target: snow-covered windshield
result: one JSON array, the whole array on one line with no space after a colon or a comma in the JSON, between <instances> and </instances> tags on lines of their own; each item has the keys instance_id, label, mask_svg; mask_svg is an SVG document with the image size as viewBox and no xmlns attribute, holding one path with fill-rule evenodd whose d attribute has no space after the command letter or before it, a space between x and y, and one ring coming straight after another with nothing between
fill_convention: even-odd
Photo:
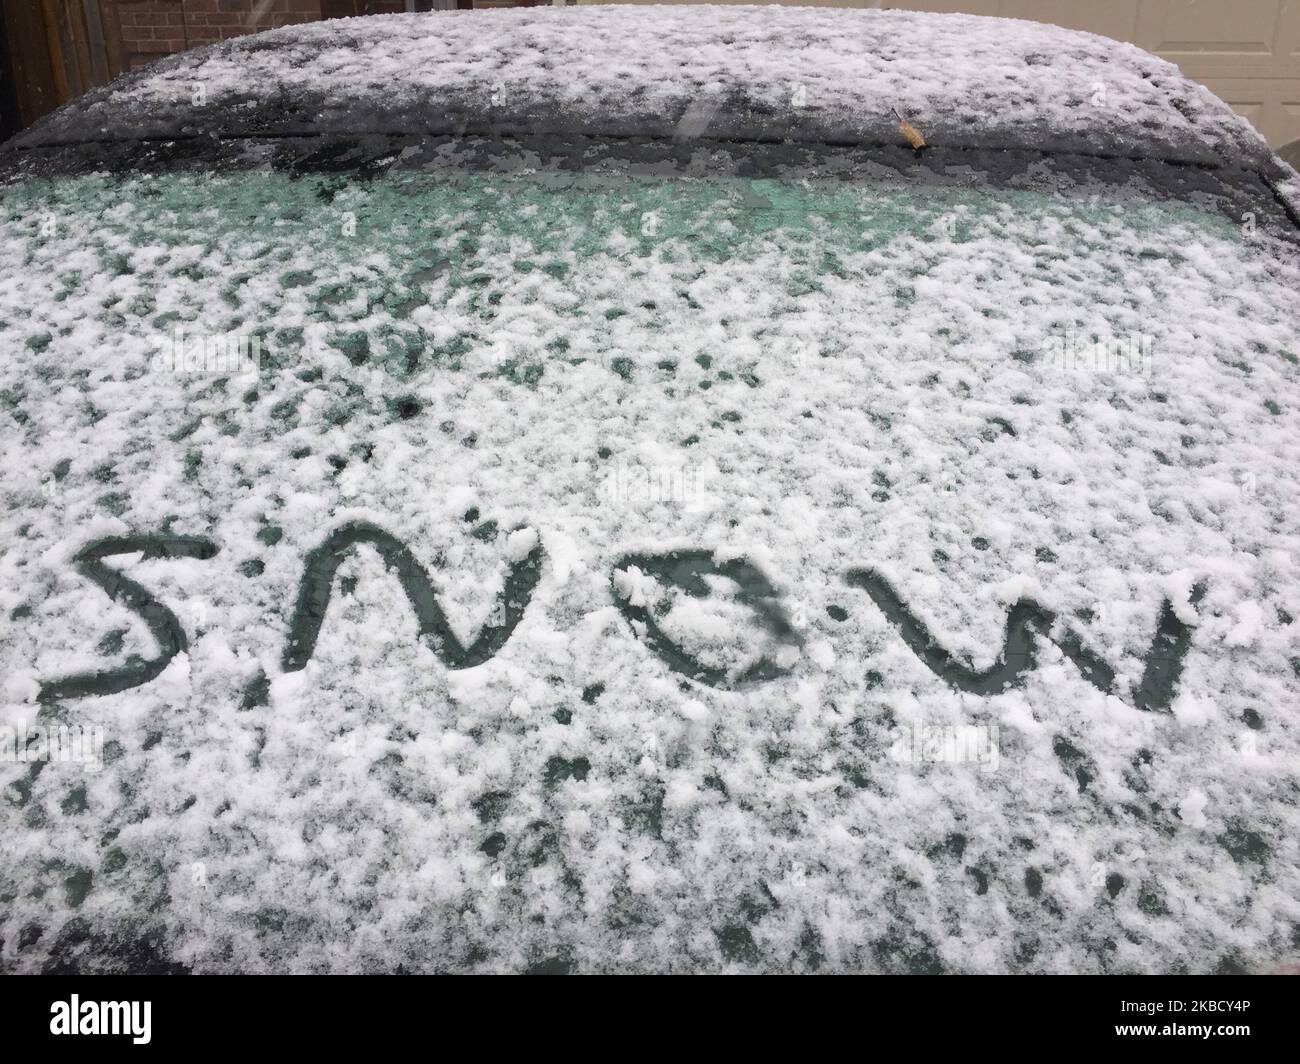
<instances>
[{"instance_id":1,"label":"snow-covered windshield","mask_svg":"<svg viewBox=\"0 0 1300 1064\"><path fill-rule=\"evenodd\" d=\"M0 759L0 893L16 925L41 927L20 962L34 968L152 934L166 956L203 970L413 966L568 969L1203 970L1276 954L1297 881L1296 740L1300 420L1300 264L1267 230L1192 203L1125 195L726 177L394 173L374 179L245 173L30 180L0 196L1 641L8 740L28 728L87 728L85 766Z\"/></svg>"}]
</instances>

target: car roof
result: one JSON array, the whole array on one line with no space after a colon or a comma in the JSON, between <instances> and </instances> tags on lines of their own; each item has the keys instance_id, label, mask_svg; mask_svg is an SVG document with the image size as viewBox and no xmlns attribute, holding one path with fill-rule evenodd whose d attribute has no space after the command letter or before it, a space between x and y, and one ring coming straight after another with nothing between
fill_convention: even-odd
<instances>
[{"instance_id":1,"label":"car roof","mask_svg":"<svg viewBox=\"0 0 1300 1064\"><path fill-rule=\"evenodd\" d=\"M1273 154L1246 121L1171 64L1132 45L1077 31L1020 20L898 11L731 7L594 7L578 9L434 13L345 19L292 26L185 52L120 79L60 109L11 142L16 149L103 140L393 132L511 134L544 131L593 135L730 140L774 140L859 145L899 143L897 112L916 124L930 142L949 147L1022 147L1205 164L1265 167Z\"/></svg>"}]
</instances>

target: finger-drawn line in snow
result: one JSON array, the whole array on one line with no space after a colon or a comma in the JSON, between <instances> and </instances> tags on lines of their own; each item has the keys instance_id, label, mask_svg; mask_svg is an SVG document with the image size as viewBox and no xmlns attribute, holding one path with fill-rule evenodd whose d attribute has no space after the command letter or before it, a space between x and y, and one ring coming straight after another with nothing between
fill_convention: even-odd
<instances>
[{"instance_id":1,"label":"finger-drawn line in snow","mask_svg":"<svg viewBox=\"0 0 1300 1064\"><path fill-rule=\"evenodd\" d=\"M753 685L785 675L791 670L764 656L736 676L725 669L706 666L670 639L656 621L652 610L645 606L633 604L618 588L617 575L634 567L644 573L654 576L696 598L708 597L712 592L704 577L708 575L722 576L734 582L739 589L737 598L751 609L762 627L784 643L798 645L801 641L791 624L780 601L780 593L760 570L743 559L732 559L719 564L714 564L712 552L705 550L689 550L655 555L627 554L616 562L611 579L616 605L626 618L643 629L646 644L671 670L712 687L730 689Z\"/></svg>"},{"instance_id":2,"label":"finger-drawn line in snow","mask_svg":"<svg viewBox=\"0 0 1300 1064\"><path fill-rule=\"evenodd\" d=\"M511 564L500 601L501 623L485 625L470 646L463 647L449 626L427 572L402 541L377 526L359 521L341 526L308 554L282 660L284 672L301 671L312 656L331 597L336 572L354 546L363 544L372 547L395 573L416 614L421 638L450 670L478 666L494 656L508 640L522 618L541 575L542 548L539 541L523 560Z\"/></svg>"},{"instance_id":3,"label":"finger-drawn line in snow","mask_svg":"<svg viewBox=\"0 0 1300 1064\"><path fill-rule=\"evenodd\" d=\"M161 535L136 535L100 539L89 544L74 556L74 567L85 577L98 586L114 601L130 609L142 619L159 646L159 655L148 660L129 659L124 665L107 670L69 675L43 684L38 693L38 700L44 702L66 698L113 694L147 683L160 675L175 656L188 649L187 637L178 618L147 589L103 563L104 558L120 555L142 553L145 559L186 557L204 560L212 558L218 551L217 544L200 537Z\"/></svg>"},{"instance_id":4,"label":"finger-drawn line in snow","mask_svg":"<svg viewBox=\"0 0 1300 1064\"><path fill-rule=\"evenodd\" d=\"M1103 693L1116 694L1115 672L1107 663L1086 648L1077 632L1067 627L1054 636L1051 632L1058 618L1054 612L1027 598L1020 598L1008 611L1002 652L994 666L978 671L962 663L936 642L923 621L916 616L881 575L869 569L851 569L845 578L848 584L866 592L911 649L933 673L958 690L979 695L991 695L1024 683L1037 664L1036 635L1046 638L1077 666L1084 679ZM1164 601L1153 640L1145 659L1143 676L1134 693L1134 702L1141 710L1168 713L1191 641L1192 627L1178 618L1170 601ZM1203 599L1206 585L1197 583L1190 593L1193 606Z\"/></svg>"},{"instance_id":5,"label":"finger-drawn line in snow","mask_svg":"<svg viewBox=\"0 0 1300 1064\"><path fill-rule=\"evenodd\" d=\"M300 671L313 656L340 565L356 546L370 546L396 575L416 615L421 639L450 670L480 666L498 653L517 628L540 580L543 553L540 541L510 565L492 617L468 646L462 645L449 625L429 575L405 544L378 526L363 521L341 525L307 555L282 657L284 672ZM616 606L649 648L673 672L724 691L754 686L789 674L793 668L765 655L740 671L706 665L667 635L649 603L634 603L619 585L619 574L634 568L696 599L714 594L706 577L724 577L736 585L736 600L750 609L759 626L787 648L803 644L781 601L781 594L760 569L742 558L715 563L709 550L687 550L653 554L626 554L615 563L610 577ZM845 574L847 584L865 591L913 652L937 676L959 691L988 696L1024 684L1037 663L1037 638L1049 639L1077 667L1084 679L1103 693L1118 694L1115 669L1085 646L1077 630L1058 624L1058 614L1025 597L1008 610L1001 653L994 665L979 671L960 661L940 645L884 577L869 568L853 568ZM116 601L141 617L159 646L158 656L145 660L136 657L113 669L69 675L42 684L37 694L40 701L119 693L155 680L178 653L188 650L188 640L178 618L148 590L104 563L104 558L137 553L147 559L188 557L209 560L219 549L205 538L168 535L129 535L94 540L73 557L75 569ZM1139 709L1169 713L1194 629L1180 618L1166 599L1132 699ZM1206 585L1197 582L1189 596L1192 606L1202 601Z\"/></svg>"}]
</instances>

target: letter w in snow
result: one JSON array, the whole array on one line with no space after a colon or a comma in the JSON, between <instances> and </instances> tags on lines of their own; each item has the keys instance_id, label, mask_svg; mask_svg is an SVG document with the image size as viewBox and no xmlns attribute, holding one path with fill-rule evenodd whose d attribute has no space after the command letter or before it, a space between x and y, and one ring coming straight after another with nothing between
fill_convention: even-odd
<instances>
[{"instance_id":1,"label":"letter w in snow","mask_svg":"<svg viewBox=\"0 0 1300 1064\"><path fill-rule=\"evenodd\" d=\"M851 569L845 577L848 584L866 591L910 648L931 671L957 690L980 695L991 695L1021 684L1036 665L1036 636L1044 636L1057 646L1079 669L1085 680L1105 693L1115 693L1115 672L1109 665L1086 648L1076 631L1064 627L1053 635L1058 615L1029 599L1021 598L1008 611L1002 651L997 662L986 670L976 670L960 662L936 642L923 622L913 613L881 575L869 569ZM1133 696L1138 709L1168 713L1191 641L1192 628L1177 617L1170 602L1164 602L1153 641L1146 656L1143 676ZM1196 584L1189 597L1193 604L1200 603L1206 586Z\"/></svg>"}]
</instances>

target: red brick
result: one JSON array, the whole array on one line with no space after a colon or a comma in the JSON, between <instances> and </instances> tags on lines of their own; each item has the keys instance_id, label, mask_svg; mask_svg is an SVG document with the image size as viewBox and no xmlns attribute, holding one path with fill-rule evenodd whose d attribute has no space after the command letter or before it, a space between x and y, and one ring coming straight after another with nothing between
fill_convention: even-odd
<instances>
[{"instance_id":1,"label":"red brick","mask_svg":"<svg viewBox=\"0 0 1300 1064\"><path fill-rule=\"evenodd\" d=\"M135 43L130 50L135 53L167 54L173 51L182 49L176 48L168 47L169 42L153 40L148 40Z\"/></svg>"}]
</instances>

